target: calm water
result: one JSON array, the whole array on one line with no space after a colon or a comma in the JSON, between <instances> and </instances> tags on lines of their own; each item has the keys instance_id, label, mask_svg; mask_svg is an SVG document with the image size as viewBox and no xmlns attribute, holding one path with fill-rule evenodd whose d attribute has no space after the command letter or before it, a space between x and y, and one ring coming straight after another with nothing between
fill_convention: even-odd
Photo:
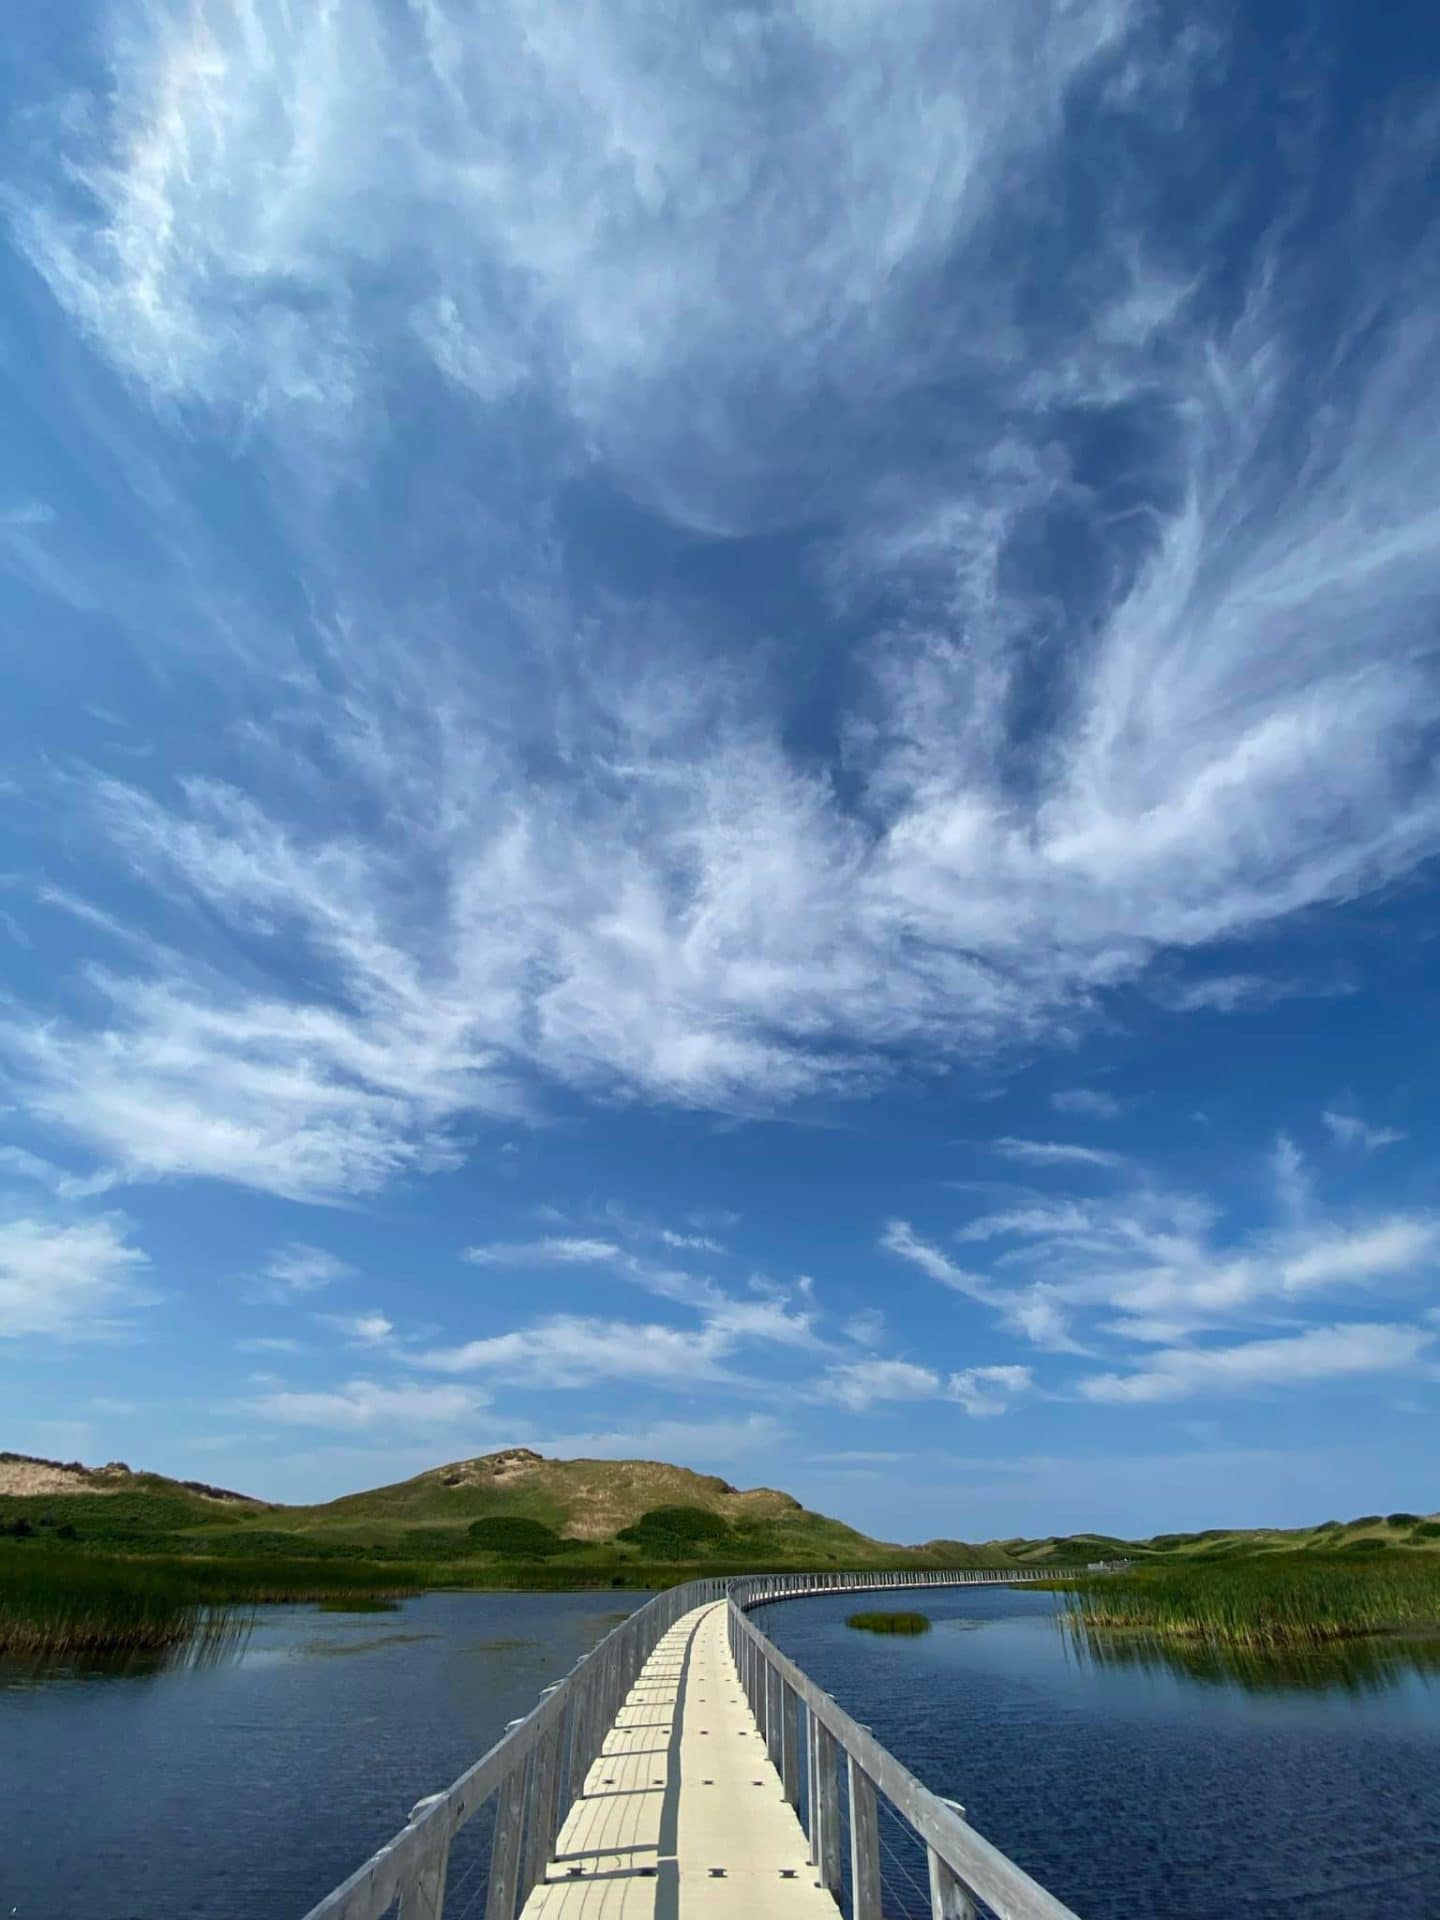
<instances>
[{"instance_id":1,"label":"calm water","mask_svg":"<svg viewBox=\"0 0 1440 1920\"><path fill-rule=\"evenodd\" d=\"M961 1802L976 1827L1088 1920L1230 1920L1436 1920L1440 1915L1440 1679L1432 1648L1246 1668L1232 1674L1116 1654L1089 1659L1061 1634L1053 1595L984 1589L868 1598L858 1604L923 1608L933 1631L914 1639L868 1636L843 1625L857 1601L838 1596L779 1605L756 1612L765 1631L935 1791Z\"/></svg>"},{"instance_id":2,"label":"calm water","mask_svg":"<svg viewBox=\"0 0 1440 1920\"><path fill-rule=\"evenodd\" d=\"M447 1784L644 1595L456 1594L423 1595L386 1614L327 1614L306 1606L264 1609L243 1651L208 1669L57 1673L43 1678L0 1664L0 1917L38 1920L295 1920L401 1825L416 1799Z\"/></svg>"},{"instance_id":3,"label":"calm water","mask_svg":"<svg viewBox=\"0 0 1440 1920\"><path fill-rule=\"evenodd\" d=\"M763 1610L766 1630L937 1791L964 1802L977 1826L1088 1919L1435 1920L1440 1916L1440 1678L1400 1656L1223 1675L1079 1654L1059 1633L1052 1596L988 1589L921 1596L934 1631L916 1640L865 1637L843 1626L854 1599L807 1600ZM636 1600L638 1596L434 1594L390 1614L341 1615L299 1607L267 1610L241 1653L204 1670L27 1674L0 1666L0 1920L294 1920L401 1823L416 1798L449 1782ZM480 1831L453 1865L447 1920L458 1920L479 1888Z\"/></svg>"}]
</instances>

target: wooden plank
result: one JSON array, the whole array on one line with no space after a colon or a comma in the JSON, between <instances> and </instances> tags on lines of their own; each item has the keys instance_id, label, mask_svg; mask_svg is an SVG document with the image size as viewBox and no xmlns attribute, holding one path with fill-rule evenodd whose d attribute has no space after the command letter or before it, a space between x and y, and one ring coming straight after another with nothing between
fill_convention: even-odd
<instances>
[{"instance_id":1,"label":"wooden plank","mask_svg":"<svg viewBox=\"0 0 1440 1920\"><path fill-rule=\"evenodd\" d=\"M839 1901L842 1883L841 1840L839 1800L839 1746L829 1729L817 1719L815 1725L817 1764L817 1807L819 1826L819 1849L817 1862L821 1885Z\"/></svg>"},{"instance_id":2,"label":"wooden plank","mask_svg":"<svg viewBox=\"0 0 1440 1920\"><path fill-rule=\"evenodd\" d=\"M781 1773L784 1796L791 1806L797 1806L799 1801L799 1726L800 1718L798 1697L786 1682L780 1680L780 1724L782 1755Z\"/></svg>"},{"instance_id":3,"label":"wooden plank","mask_svg":"<svg viewBox=\"0 0 1440 1920\"><path fill-rule=\"evenodd\" d=\"M931 1920L976 1920L976 1909L967 1891L950 1866L934 1848L927 1848L931 1905Z\"/></svg>"},{"instance_id":4,"label":"wooden plank","mask_svg":"<svg viewBox=\"0 0 1440 1920\"><path fill-rule=\"evenodd\" d=\"M850 1816L852 1920L882 1920L878 1814L875 1784L851 1754L848 1759L849 1803Z\"/></svg>"},{"instance_id":5,"label":"wooden plank","mask_svg":"<svg viewBox=\"0 0 1440 1920\"><path fill-rule=\"evenodd\" d=\"M520 1893L521 1905L544 1874L551 1853L558 1824L558 1796L562 1727L557 1725L537 1747L532 1765L531 1800L526 1830L524 1859Z\"/></svg>"},{"instance_id":6,"label":"wooden plank","mask_svg":"<svg viewBox=\"0 0 1440 1920\"><path fill-rule=\"evenodd\" d=\"M421 1863L414 1877L401 1893L399 1907L400 1920L442 1920L449 1849L449 1836L440 1830L436 1835L432 1850ZM410 1820L412 1824L423 1817L444 1796L434 1795L422 1800L412 1809Z\"/></svg>"},{"instance_id":7,"label":"wooden plank","mask_svg":"<svg viewBox=\"0 0 1440 1920\"><path fill-rule=\"evenodd\" d=\"M512 1772L501 1788L491 1853L485 1920L514 1920L516 1911L526 1796L526 1767L522 1765Z\"/></svg>"}]
</instances>

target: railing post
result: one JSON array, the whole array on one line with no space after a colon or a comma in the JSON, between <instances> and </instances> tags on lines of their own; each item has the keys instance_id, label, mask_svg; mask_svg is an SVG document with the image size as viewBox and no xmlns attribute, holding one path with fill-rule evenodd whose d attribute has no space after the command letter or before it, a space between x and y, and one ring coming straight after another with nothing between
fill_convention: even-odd
<instances>
[{"instance_id":1,"label":"railing post","mask_svg":"<svg viewBox=\"0 0 1440 1920\"><path fill-rule=\"evenodd\" d=\"M780 1674L766 1661L766 1719L765 1732L767 1752L771 1762L778 1772L783 1764L782 1710L782 1693L783 1683Z\"/></svg>"},{"instance_id":2,"label":"railing post","mask_svg":"<svg viewBox=\"0 0 1440 1920\"><path fill-rule=\"evenodd\" d=\"M931 1920L976 1920L976 1910L968 1892L946 1860L932 1847L927 1848L931 1905Z\"/></svg>"},{"instance_id":3,"label":"railing post","mask_svg":"<svg viewBox=\"0 0 1440 1920\"><path fill-rule=\"evenodd\" d=\"M403 1890L400 1901L400 1920L440 1920L443 1912L450 1836L444 1834L438 1838L434 1851L421 1866L414 1880ZM423 1798L412 1809L409 1821L410 1825L445 1797L442 1793Z\"/></svg>"},{"instance_id":4,"label":"railing post","mask_svg":"<svg viewBox=\"0 0 1440 1920\"><path fill-rule=\"evenodd\" d=\"M878 1814L875 1785L852 1755L848 1755L848 1768L850 1803L852 1920L882 1920Z\"/></svg>"},{"instance_id":5,"label":"railing post","mask_svg":"<svg viewBox=\"0 0 1440 1920\"><path fill-rule=\"evenodd\" d=\"M520 1894L521 1906L545 1874L557 1830L558 1794L562 1727L558 1721L536 1750L531 1772L529 1817L526 1826L526 1843Z\"/></svg>"},{"instance_id":6,"label":"railing post","mask_svg":"<svg viewBox=\"0 0 1440 1920\"><path fill-rule=\"evenodd\" d=\"M838 1902L842 1886L841 1839L839 1804L839 1748L835 1737L827 1727L817 1721L815 1745L817 1763L812 1816L818 1827L815 1844L820 1883Z\"/></svg>"},{"instance_id":7,"label":"railing post","mask_svg":"<svg viewBox=\"0 0 1440 1920\"><path fill-rule=\"evenodd\" d=\"M799 1804L799 1698L782 1676L780 1682L781 1707L782 1781L785 1800L793 1807Z\"/></svg>"},{"instance_id":8,"label":"railing post","mask_svg":"<svg viewBox=\"0 0 1440 1920\"><path fill-rule=\"evenodd\" d=\"M528 1767L523 1763L513 1769L500 1789L492 1847L486 1905L486 1920L513 1920L516 1910Z\"/></svg>"}]
</instances>

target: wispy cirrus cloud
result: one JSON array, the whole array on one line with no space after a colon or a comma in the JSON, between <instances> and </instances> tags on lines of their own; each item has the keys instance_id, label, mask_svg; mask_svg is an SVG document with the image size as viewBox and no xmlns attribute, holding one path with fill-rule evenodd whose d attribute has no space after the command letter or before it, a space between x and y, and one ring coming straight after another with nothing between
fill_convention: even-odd
<instances>
[{"instance_id":1,"label":"wispy cirrus cloud","mask_svg":"<svg viewBox=\"0 0 1440 1920\"><path fill-rule=\"evenodd\" d=\"M1321 1119L1337 1144L1345 1147L1358 1148L1368 1153L1399 1142L1407 1137L1404 1130L1367 1122L1353 1111L1328 1108L1322 1111Z\"/></svg>"},{"instance_id":2,"label":"wispy cirrus cloud","mask_svg":"<svg viewBox=\"0 0 1440 1920\"><path fill-rule=\"evenodd\" d=\"M976 1367L945 1373L935 1368L895 1358L847 1362L830 1368L813 1389L814 1397L837 1404L852 1412L863 1412L880 1403L892 1401L906 1403L941 1398L956 1401L971 1418L987 1418L1004 1412L1015 1395L1029 1391L1034 1384L1031 1369L1023 1365L1005 1364Z\"/></svg>"},{"instance_id":3,"label":"wispy cirrus cloud","mask_svg":"<svg viewBox=\"0 0 1440 1920\"><path fill-rule=\"evenodd\" d=\"M1311 1328L1301 1334L1225 1347L1171 1349L1157 1352L1140 1368L1127 1374L1108 1373L1086 1377L1078 1385L1084 1399L1120 1405L1137 1405L1191 1398L1201 1394L1232 1394L1311 1385L1321 1382L1380 1374L1413 1372L1421 1362L1436 1336L1418 1327L1387 1324L1356 1323Z\"/></svg>"},{"instance_id":4,"label":"wispy cirrus cloud","mask_svg":"<svg viewBox=\"0 0 1440 1920\"><path fill-rule=\"evenodd\" d=\"M738 1376L725 1364L739 1343L735 1334L721 1327L688 1328L564 1314L547 1316L528 1327L411 1355L413 1366L448 1374L472 1374L521 1385L546 1389L570 1389L604 1381L648 1382L683 1394L697 1383L739 1384Z\"/></svg>"},{"instance_id":5,"label":"wispy cirrus cloud","mask_svg":"<svg viewBox=\"0 0 1440 1920\"><path fill-rule=\"evenodd\" d=\"M488 1403L488 1395L469 1387L380 1382L360 1377L331 1388L304 1390L278 1385L241 1402L241 1411L286 1425L346 1431L393 1430L406 1431L462 1425L482 1412Z\"/></svg>"},{"instance_id":6,"label":"wispy cirrus cloud","mask_svg":"<svg viewBox=\"0 0 1440 1920\"><path fill-rule=\"evenodd\" d=\"M1168 963L1403 879L1440 846L1427 607L1440 569L1440 435L1425 404L1439 372L1431 281L1411 267L1429 238L1374 217L1413 189L1417 143L1380 134L1324 222L1351 269L1290 252L1317 189L1300 173L1258 235L1165 224L1165 165L1195 62L1225 62L1223 35L1161 54L1135 5L779 9L759 27L640 11L603 27L565 8L310 11L260 1L242 17L153 3L104 15L98 95L37 144L6 203L17 237L65 313L115 366L308 510L277 516L314 631L266 635L247 656L246 715L223 756L196 738L177 783L93 782L94 821L130 880L213 934L53 1004L9 1008L0 1042L25 1106L135 1179L218 1177L298 1200L340 1200L457 1160L475 1119L527 1111L551 1088L744 1114L868 1089L899 1071L1078 1032L1100 1000ZM797 751L783 651L755 647L748 620L602 580L577 589L553 529L579 469L672 532L788 534L784 565L847 655L820 754ZM367 526L336 517L333 473L379 475L423 507L425 608L366 563ZM498 451L468 494L381 429L389 394L413 395ZM1052 206L1060 182L1104 191L1104 231L1057 250ZM509 569L480 620L472 602L476 527ZM923 459L900 433L923 394L954 396ZM1180 990L1220 1010L1253 999L1240 970ZM1077 421L1145 454L1094 474ZM1197 122L1173 165L1233 162ZM1115 169L1142 128L1154 167Z\"/></svg>"},{"instance_id":7,"label":"wispy cirrus cloud","mask_svg":"<svg viewBox=\"0 0 1440 1920\"><path fill-rule=\"evenodd\" d=\"M18 1216L0 1225L0 1339L51 1338L65 1341L114 1338L128 1329L135 1309L155 1304L157 1296L145 1278L150 1256L130 1241L129 1222L113 1214L74 1223Z\"/></svg>"},{"instance_id":8,"label":"wispy cirrus cloud","mask_svg":"<svg viewBox=\"0 0 1440 1920\"><path fill-rule=\"evenodd\" d=\"M349 1275L353 1270L347 1263L326 1249L302 1242L291 1242L276 1248L265 1263L261 1277L263 1282L280 1297L303 1295L319 1290Z\"/></svg>"},{"instance_id":9,"label":"wispy cirrus cloud","mask_svg":"<svg viewBox=\"0 0 1440 1920\"><path fill-rule=\"evenodd\" d=\"M993 1151L1010 1160L1036 1167L1064 1167L1084 1166L1108 1169L1123 1167L1126 1163L1125 1156L1115 1152L1073 1143L1003 1137L991 1143Z\"/></svg>"},{"instance_id":10,"label":"wispy cirrus cloud","mask_svg":"<svg viewBox=\"0 0 1440 1920\"><path fill-rule=\"evenodd\" d=\"M1050 1103L1056 1112L1069 1115L1106 1120L1117 1118L1124 1110L1127 1103L1120 1097L1103 1089L1077 1087L1057 1090L1051 1094Z\"/></svg>"}]
</instances>

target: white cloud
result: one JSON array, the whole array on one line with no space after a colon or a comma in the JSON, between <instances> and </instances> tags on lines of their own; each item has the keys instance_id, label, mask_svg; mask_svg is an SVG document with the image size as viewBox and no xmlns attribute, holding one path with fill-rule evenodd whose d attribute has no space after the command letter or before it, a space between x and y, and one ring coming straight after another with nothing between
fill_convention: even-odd
<instances>
[{"instance_id":1,"label":"white cloud","mask_svg":"<svg viewBox=\"0 0 1440 1920\"><path fill-rule=\"evenodd\" d=\"M969 1292L995 1309L1005 1324L1037 1345L1057 1352L1092 1353L1102 1334L1162 1346L1176 1345L1201 1332L1271 1322L1278 1307L1289 1313L1313 1310L1313 1301L1326 1293L1387 1290L1408 1294L1440 1267L1440 1224L1427 1212L1335 1216L1316 1206L1299 1154L1284 1137L1272 1170L1280 1224L1224 1238L1217 1208L1199 1197L1142 1185L1113 1198L1030 1202L973 1219L958 1230L959 1239L985 1247L992 1273L974 1277Z\"/></svg>"},{"instance_id":2,"label":"white cloud","mask_svg":"<svg viewBox=\"0 0 1440 1920\"><path fill-rule=\"evenodd\" d=\"M1303 1222L1311 1212L1314 1202L1309 1174L1304 1157L1293 1139L1281 1132L1276 1138L1270 1161L1277 1204L1285 1217L1296 1223Z\"/></svg>"},{"instance_id":3,"label":"white cloud","mask_svg":"<svg viewBox=\"0 0 1440 1920\"><path fill-rule=\"evenodd\" d=\"M153 1304L156 1297L140 1278L150 1262L147 1253L129 1243L129 1225L120 1215L109 1215L69 1225L22 1217L0 1223L0 1338L51 1337L66 1340L113 1337L127 1326L131 1309Z\"/></svg>"},{"instance_id":4,"label":"white cloud","mask_svg":"<svg viewBox=\"0 0 1440 1920\"><path fill-rule=\"evenodd\" d=\"M738 1336L727 1329L710 1326L694 1329L603 1319L595 1316L551 1315L526 1328L413 1355L412 1365L451 1374L482 1374L517 1384L545 1389L578 1387L604 1380L646 1381L684 1394L696 1382L734 1382L735 1377L721 1363L733 1352Z\"/></svg>"},{"instance_id":5,"label":"white cloud","mask_svg":"<svg viewBox=\"0 0 1440 1920\"><path fill-rule=\"evenodd\" d=\"M1058 1113L1098 1119L1114 1119L1123 1111L1126 1103L1116 1095L1101 1089L1082 1088L1058 1089L1050 1095L1050 1104Z\"/></svg>"},{"instance_id":6,"label":"white cloud","mask_svg":"<svg viewBox=\"0 0 1440 1920\"><path fill-rule=\"evenodd\" d=\"M1404 1130L1367 1123L1353 1112L1325 1109L1322 1113L1322 1119L1337 1143L1345 1147L1355 1147L1371 1152L1400 1141L1407 1137Z\"/></svg>"},{"instance_id":7,"label":"white cloud","mask_svg":"<svg viewBox=\"0 0 1440 1920\"><path fill-rule=\"evenodd\" d=\"M457 1426L473 1418L488 1404L488 1396L469 1388L448 1385L432 1386L407 1383L388 1385L365 1379L355 1379L331 1389L305 1391L280 1386L242 1402L242 1411L285 1424L335 1430L402 1429Z\"/></svg>"},{"instance_id":8,"label":"white cloud","mask_svg":"<svg viewBox=\"0 0 1440 1920\"><path fill-rule=\"evenodd\" d=\"M879 1344L885 1334L885 1320L883 1312L879 1308L872 1307L863 1309L848 1317L843 1324L842 1331L846 1338L863 1347L872 1347Z\"/></svg>"},{"instance_id":9,"label":"white cloud","mask_svg":"<svg viewBox=\"0 0 1440 1920\"><path fill-rule=\"evenodd\" d=\"M462 1258L477 1265L523 1268L534 1267L612 1264L622 1258L622 1251L615 1243L598 1239L573 1236L553 1236L530 1242L498 1242L465 1248Z\"/></svg>"},{"instance_id":10,"label":"white cloud","mask_svg":"<svg viewBox=\"0 0 1440 1920\"><path fill-rule=\"evenodd\" d=\"M1156 981L1152 989L1155 998L1167 1009L1179 1012L1211 1011L1228 1014L1240 1011L1259 1010L1288 999L1316 996L1323 997L1349 990L1338 984L1311 984L1303 981L1248 973L1232 973L1205 977L1184 982Z\"/></svg>"},{"instance_id":11,"label":"white cloud","mask_svg":"<svg viewBox=\"0 0 1440 1920\"><path fill-rule=\"evenodd\" d=\"M1403 878L1440 847L1440 794L1426 742L1440 708L1423 641L1440 558L1440 430L1428 405L1440 357L1428 278L1383 249L1386 146L1348 208L1326 208L1350 264L1321 300L1284 250L1307 209L1278 208L1248 282L1207 300L1210 234L1156 234L1144 170L1106 171L1104 236L1036 302L1014 273L1057 181L1098 178L1067 107L1144 12L1127 4L794 7L755 17L499 5L480 18L442 4L177 9L153 1L110 32L94 97L68 101L41 153L65 182L19 182L7 201L19 240L63 307L148 395L193 406L186 420L243 434L266 488L311 475L347 434L343 471L364 473L384 400L429 360L494 446L510 446L504 396L520 389L560 451L510 505L512 473L456 505L452 474L403 473L467 554L460 569L437 557L425 612L375 603L359 540L314 532L328 515L284 512L323 670L267 635L226 761L240 787L192 778L154 794L97 781L97 820L130 876L244 938L187 959L152 953L132 977L93 976L85 1014L9 1008L4 1043L19 1098L133 1177L214 1176L299 1200L337 1200L457 1159L465 1115L514 1116L539 1084L749 1114L809 1093L863 1091L894 1070L1077 1031L1101 996L1204 951ZM691 605L576 605L542 527L581 450L603 480L676 522L732 531L816 521L837 527L827 582L857 633L831 765L795 751L772 657L690 641ZM876 420L958 370L944 355L960 337L968 386L927 473L879 470ZM1072 467L1057 420L1102 415L1145 446L1154 485L1121 513ZM1189 59L1133 43L1126 77L1087 107L1122 114L1105 152L1140 150L1130 123L1174 125ZM1056 515L1101 582L1073 609L1019 565ZM483 661L472 659L474 528L488 519L516 571L498 590ZM1235 1007L1275 991L1238 972L1178 988L1177 1007ZM962 304L932 326L936 273ZM1312 330L1322 306L1339 334L1321 351Z\"/></svg>"},{"instance_id":12,"label":"white cloud","mask_svg":"<svg viewBox=\"0 0 1440 1920\"><path fill-rule=\"evenodd\" d=\"M1089 1350L1076 1337L1072 1329L1072 1319L1062 1296L1050 1287L1039 1284L1006 1299L1003 1310L1006 1323L1034 1345L1052 1352L1086 1354Z\"/></svg>"},{"instance_id":13,"label":"white cloud","mask_svg":"<svg viewBox=\"0 0 1440 1920\"><path fill-rule=\"evenodd\" d=\"M292 1242L278 1248L270 1255L263 1270L263 1279L271 1285L269 1290L283 1297L308 1294L347 1276L352 1270L349 1265L327 1250L304 1243Z\"/></svg>"},{"instance_id":14,"label":"white cloud","mask_svg":"<svg viewBox=\"0 0 1440 1920\"><path fill-rule=\"evenodd\" d=\"M384 1347L389 1345L396 1330L394 1325L382 1311L373 1310L354 1314L319 1314L314 1317L322 1324L339 1333L351 1344L363 1346Z\"/></svg>"},{"instance_id":15,"label":"white cloud","mask_svg":"<svg viewBox=\"0 0 1440 1920\"><path fill-rule=\"evenodd\" d=\"M852 1362L831 1368L815 1389L815 1396L857 1412L866 1410L877 1402L889 1400L912 1401L935 1397L942 1390L942 1376L932 1368L901 1360L878 1359Z\"/></svg>"},{"instance_id":16,"label":"white cloud","mask_svg":"<svg viewBox=\"0 0 1440 1920\"><path fill-rule=\"evenodd\" d=\"M946 1383L946 1396L957 1401L972 1418L992 1417L1004 1413L1013 1397L1031 1390L1033 1383L1031 1368L1022 1365L1005 1364L966 1369L952 1373Z\"/></svg>"},{"instance_id":17,"label":"white cloud","mask_svg":"<svg viewBox=\"0 0 1440 1920\"><path fill-rule=\"evenodd\" d=\"M706 1252L720 1255L726 1251L724 1245L710 1235L695 1233L682 1233L669 1229L661 1228L656 1231L656 1238L664 1245L672 1250Z\"/></svg>"},{"instance_id":18,"label":"white cloud","mask_svg":"<svg viewBox=\"0 0 1440 1920\"><path fill-rule=\"evenodd\" d=\"M1087 1400L1116 1404L1144 1404L1189 1398L1197 1395L1241 1393L1366 1375L1414 1370L1435 1337L1419 1328L1384 1324L1354 1324L1313 1328L1291 1337L1256 1341L1226 1348L1161 1350L1141 1369L1126 1375L1111 1373L1091 1376L1079 1382L1079 1393Z\"/></svg>"},{"instance_id":19,"label":"white cloud","mask_svg":"<svg viewBox=\"0 0 1440 1920\"><path fill-rule=\"evenodd\" d=\"M814 1397L859 1413L885 1401L911 1402L943 1397L957 1402L970 1417L988 1417L1004 1412L1011 1398L1034 1385L1030 1368L1018 1365L997 1365L959 1370L945 1375L933 1368L895 1358L876 1358L831 1366L813 1390Z\"/></svg>"},{"instance_id":20,"label":"white cloud","mask_svg":"<svg viewBox=\"0 0 1440 1920\"><path fill-rule=\"evenodd\" d=\"M1056 1166L1090 1166L1109 1169L1126 1165L1125 1157L1115 1152L1071 1143L1049 1142L1003 1136L991 1143L993 1150L1008 1159L1037 1167Z\"/></svg>"},{"instance_id":21,"label":"white cloud","mask_svg":"<svg viewBox=\"0 0 1440 1920\"><path fill-rule=\"evenodd\" d=\"M908 1222L896 1219L887 1223L881 1235L880 1246L917 1267L931 1278L952 1289L978 1299L988 1299L992 1291L987 1280L960 1267L939 1249L919 1236Z\"/></svg>"},{"instance_id":22,"label":"white cloud","mask_svg":"<svg viewBox=\"0 0 1440 1920\"><path fill-rule=\"evenodd\" d=\"M89 1176L73 1175L43 1157L13 1145L0 1146L0 1172L43 1186L59 1199L70 1201L96 1197L111 1190L118 1182L114 1171L103 1169Z\"/></svg>"}]
</instances>

